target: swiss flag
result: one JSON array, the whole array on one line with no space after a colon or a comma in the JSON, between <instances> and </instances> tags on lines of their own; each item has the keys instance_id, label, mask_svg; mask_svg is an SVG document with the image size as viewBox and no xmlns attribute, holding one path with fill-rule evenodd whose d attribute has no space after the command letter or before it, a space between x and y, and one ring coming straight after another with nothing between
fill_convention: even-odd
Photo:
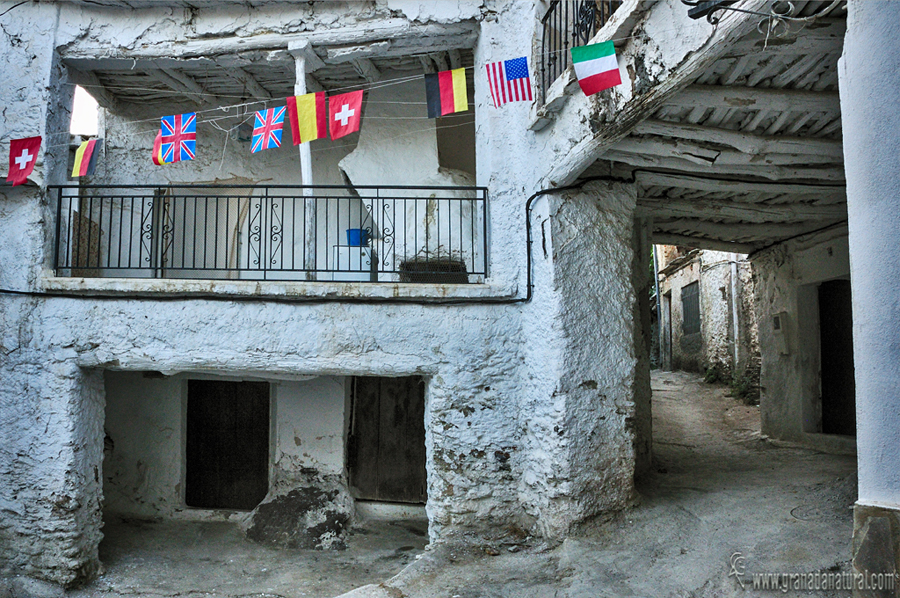
<instances>
[{"instance_id":1,"label":"swiss flag","mask_svg":"<svg viewBox=\"0 0 900 598\"><path fill-rule=\"evenodd\" d=\"M9 171L7 182L11 182L13 186L20 185L24 183L33 170L41 144L42 138L39 136L27 138L11 140L10 148Z\"/></svg>"},{"instance_id":2,"label":"swiss flag","mask_svg":"<svg viewBox=\"0 0 900 598\"><path fill-rule=\"evenodd\" d=\"M334 140L359 130L361 119L361 106L364 92L362 90L329 97L329 126L331 138Z\"/></svg>"}]
</instances>

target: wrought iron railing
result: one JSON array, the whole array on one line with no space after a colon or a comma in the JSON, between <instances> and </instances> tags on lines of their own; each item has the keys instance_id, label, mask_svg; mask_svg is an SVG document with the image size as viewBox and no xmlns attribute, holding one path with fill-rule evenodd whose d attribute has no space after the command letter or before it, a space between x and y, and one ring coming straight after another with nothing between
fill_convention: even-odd
<instances>
[{"instance_id":1,"label":"wrought iron railing","mask_svg":"<svg viewBox=\"0 0 900 598\"><path fill-rule=\"evenodd\" d=\"M228 186L206 185L136 186L86 185L50 187L57 202L55 265L57 277L189 278L202 279L457 283L482 282L488 273L486 188L473 187Z\"/></svg>"},{"instance_id":2,"label":"wrought iron railing","mask_svg":"<svg viewBox=\"0 0 900 598\"><path fill-rule=\"evenodd\" d=\"M542 20L543 30L541 49L541 93L542 103L546 103L546 93L550 86L568 67L571 59L569 53L570 48L587 44L597 31L608 21L611 16L622 4L622 0L551 0L549 8Z\"/></svg>"}]
</instances>

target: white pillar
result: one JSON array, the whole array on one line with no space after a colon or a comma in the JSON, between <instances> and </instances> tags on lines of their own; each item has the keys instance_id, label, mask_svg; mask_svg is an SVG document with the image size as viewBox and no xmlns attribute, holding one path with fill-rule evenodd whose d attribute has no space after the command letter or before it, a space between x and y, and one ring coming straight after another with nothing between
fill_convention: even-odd
<instances>
[{"instance_id":1,"label":"white pillar","mask_svg":"<svg viewBox=\"0 0 900 598\"><path fill-rule=\"evenodd\" d=\"M305 200L304 219L304 240L305 256L304 267L307 271L307 280L316 280L316 275L313 271L316 267L316 215L317 201L313 198L314 190L310 188L305 188L302 194L310 199ZM299 96L307 93L306 77L307 69L307 57L312 50L308 41L289 44L289 51L295 58L295 74L294 95ZM298 146L299 150L302 184L308 186L313 185L311 153L310 143L302 143Z\"/></svg>"},{"instance_id":2,"label":"white pillar","mask_svg":"<svg viewBox=\"0 0 900 598\"><path fill-rule=\"evenodd\" d=\"M881 505L900 510L900 290L900 262L895 258L900 239L900 69L900 2L885 0L851 0L848 5L848 25L839 72L845 166L847 185L853 316L853 336L856 390L859 504Z\"/></svg>"}]
</instances>

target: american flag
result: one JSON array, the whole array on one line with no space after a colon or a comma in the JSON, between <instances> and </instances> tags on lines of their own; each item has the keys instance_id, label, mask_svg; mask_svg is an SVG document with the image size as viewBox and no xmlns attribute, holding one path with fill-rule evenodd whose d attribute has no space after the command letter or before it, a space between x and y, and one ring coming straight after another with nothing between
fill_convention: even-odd
<instances>
[{"instance_id":1,"label":"american flag","mask_svg":"<svg viewBox=\"0 0 900 598\"><path fill-rule=\"evenodd\" d=\"M161 142L162 164L194 159L196 150L196 113L186 113L161 118Z\"/></svg>"},{"instance_id":2,"label":"american flag","mask_svg":"<svg viewBox=\"0 0 900 598\"><path fill-rule=\"evenodd\" d=\"M255 153L262 150L280 147L281 144L286 107L280 107L255 112L255 122L252 136L251 149L251 153Z\"/></svg>"},{"instance_id":3,"label":"american flag","mask_svg":"<svg viewBox=\"0 0 900 598\"><path fill-rule=\"evenodd\" d=\"M529 101L533 99L530 79L526 56L514 59L486 64L487 75L493 101L495 107L499 107L508 102L519 101Z\"/></svg>"}]
</instances>

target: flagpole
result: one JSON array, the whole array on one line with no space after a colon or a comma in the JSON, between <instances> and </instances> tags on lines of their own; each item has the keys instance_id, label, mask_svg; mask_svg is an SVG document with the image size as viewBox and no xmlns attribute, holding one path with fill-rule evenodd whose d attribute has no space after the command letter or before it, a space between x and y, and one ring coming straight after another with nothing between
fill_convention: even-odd
<instances>
[{"instance_id":1,"label":"flagpole","mask_svg":"<svg viewBox=\"0 0 900 598\"><path fill-rule=\"evenodd\" d=\"M316 252L316 201L314 197L312 169L310 142L299 144L299 149L302 183L305 187L302 194L307 198L304 202L304 226L305 260L304 267L307 272L307 280L316 280L315 270L317 265ZM295 74L294 95L298 97L307 93L306 77L307 65L306 54L312 50L308 41L304 40L300 44L289 44L289 52L294 56L295 64Z\"/></svg>"}]
</instances>

